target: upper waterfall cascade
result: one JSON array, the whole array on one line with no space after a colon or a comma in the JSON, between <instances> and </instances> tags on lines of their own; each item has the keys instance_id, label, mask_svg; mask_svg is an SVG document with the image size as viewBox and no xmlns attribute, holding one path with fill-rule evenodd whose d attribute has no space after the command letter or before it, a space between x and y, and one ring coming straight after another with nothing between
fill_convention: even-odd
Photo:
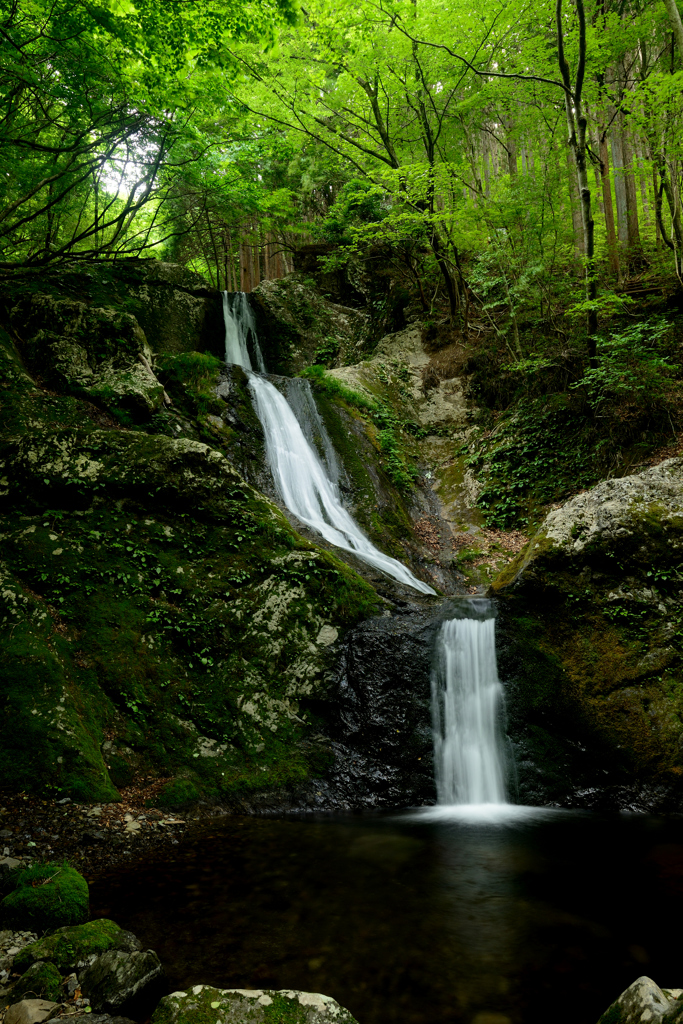
<instances>
[{"instance_id":1,"label":"upper waterfall cascade","mask_svg":"<svg viewBox=\"0 0 683 1024\"><path fill-rule=\"evenodd\" d=\"M273 384L263 377L251 372L249 382L255 409L264 430L267 457L276 487L286 507L303 523L321 535L331 544L354 555L400 582L426 594L436 593L429 585L416 578L402 563L378 550L363 533L341 503L338 486L339 469L335 454L323 428L321 434L325 451L326 468L314 446L307 438L288 401ZM223 292L226 362L239 364L247 371L253 371L248 345L250 339L260 373L266 373L247 296L240 292L233 296Z\"/></svg>"},{"instance_id":2,"label":"upper waterfall cascade","mask_svg":"<svg viewBox=\"0 0 683 1024\"><path fill-rule=\"evenodd\" d=\"M495 647L495 618L483 620L460 618L444 622L437 638L436 664L432 676L432 697L437 795L439 804L454 805L506 805L505 762L502 730L499 722L503 693L497 670Z\"/></svg>"}]
</instances>

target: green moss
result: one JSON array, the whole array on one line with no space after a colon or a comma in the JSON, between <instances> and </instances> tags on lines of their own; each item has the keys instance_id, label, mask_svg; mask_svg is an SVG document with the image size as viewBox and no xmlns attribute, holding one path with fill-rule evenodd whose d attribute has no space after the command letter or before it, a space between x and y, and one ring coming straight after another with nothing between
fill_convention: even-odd
<instances>
[{"instance_id":1,"label":"green moss","mask_svg":"<svg viewBox=\"0 0 683 1024\"><path fill-rule=\"evenodd\" d=\"M116 923L108 919L98 919L78 925L63 927L20 950L14 961L14 970L24 971L37 961L53 964L63 975L73 968L80 962L93 955L99 955L107 950L117 948L123 931Z\"/></svg>"},{"instance_id":2,"label":"green moss","mask_svg":"<svg viewBox=\"0 0 683 1024\"><path fill-rule=\"evenodd\" d=\"M623 1011L619 1003L615 1001L599 1019L598 1024L625 1024L626 1019Z\"/></svg>"},{"instance_id":3,"label":"green moss","mask_svg":"<svg viewBox=\"0 0 683 1024\"><path fill-rule=\"evenodd\" d=\"M0 902L0 918L6 926L30 930L42 930L55 928L61 925L81 923L87 919L89 911L89 895L87 882L76 870L65 864L47 864L34 865L17 875L15 889Z\"/></svg>"},{"instance_id":4,"label":"green moss","mask_svg":"<svg viewBox=\"0 0 683 1024\"><path fill-rule=\"evenodd\" d=\"M42 962L35 962L13 986L10 995L12 1002L17 1002L24 999L43 999L54 1002L59 1001L62 976L53 964Z\"/></svg>"},{"instance_id":5,"label":"green moss","mask_svg":"<svg viewBox=\"0 0 683 1024\"><path fill-rule=\"evenodd\" d=\"M185 807L197 802L201 796L201 792L193 782L187 779L175 779L165 786L157 799L156 804L163 807L176 808Z\"/></svg>"}]
</instances>

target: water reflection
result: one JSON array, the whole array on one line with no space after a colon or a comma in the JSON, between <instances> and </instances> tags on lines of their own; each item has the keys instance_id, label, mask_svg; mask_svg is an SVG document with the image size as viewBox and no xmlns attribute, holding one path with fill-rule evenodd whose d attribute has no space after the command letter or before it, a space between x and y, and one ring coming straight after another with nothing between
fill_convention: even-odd
<instances>
[{"instance_id":1,"label":"water reflection","mask_svg":"<svg viewBox=\"0 0 683 1024\"><path fill-rule=\"evenodd\" d=\"M173 860L145 864L94 882L91 901L96 914L110 914L158 951L168 970L173 989L204 981L224 987L292 987L329 993L367 1024L593 1024L612 999L644 970L664 986L680 985L681 942L671 938L669 923L683 910L683 824L562 814L525 816L505 823L457 818L436 820L414 815L321 820L227 819L175 849Z\"/></svg>"}]
</instances>

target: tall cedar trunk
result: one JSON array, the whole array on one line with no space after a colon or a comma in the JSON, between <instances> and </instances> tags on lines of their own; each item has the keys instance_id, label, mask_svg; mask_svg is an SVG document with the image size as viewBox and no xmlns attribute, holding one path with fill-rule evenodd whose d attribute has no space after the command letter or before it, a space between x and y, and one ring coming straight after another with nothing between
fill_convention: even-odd
<instances>
[{"instance_id":1,"label":"tall cedar trunk","mask_svg":"<svg viewBox=\"0 0 683 1024\"><path fill-rule=\"evenodd\" d=\"M609 158L608 147L605 132L600 135L600 156L601 180L604 212L609 256L611 268L619 280L620 276L620 269L617 237L616 232L609 169Z\"/></svg>"},{"instance_id":2,"label":"tall cedar trunk","mask_svg":"<svg viewBox=\"0 0 683 1024\"><path fill-rule=\"evenodd\" d=\"M614 169L614 188L616 204L618 239L621 247L627 250L629 242L626 187L624 179L622 141L618 126L615 126L610 134L612 161Z\"/></svg>"},{"instance_id":3,"label":"tall cedar trunk","mask_svg":"<svg viewBox=\"0 0 683 1024\"><path fill-rule=\"evenodd\" d=\"M622 148L627 206L627 214L629 245L631 251L639 250L641 244L639 226L636 184L633 166L632 149L628 134L622 120Z\"/></svg>"}]
</instances>

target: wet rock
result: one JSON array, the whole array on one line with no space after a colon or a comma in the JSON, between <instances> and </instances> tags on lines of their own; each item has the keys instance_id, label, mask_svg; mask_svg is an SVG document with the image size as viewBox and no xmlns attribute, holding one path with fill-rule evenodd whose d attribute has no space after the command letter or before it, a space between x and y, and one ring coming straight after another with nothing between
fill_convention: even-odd
<instances>
[{"instance_id":1,"label":"wet rock","mask_svg":"<svg viewBox=\"0 0 683 1024\"><path fill-rule=\"evenodd\" d=\"M129 1004L162 978L163 969L157 955L151 950L126 953L119 950L110 950L96 959L92 965L85 970L81 977L81 990L84 996L89 999L95 1010L112 1011Z\"/></svg>"},{"instance_id":2,"label":"wet rock","mask_svg":"<svg viewBox=\"0 0 683 1024\"><path fill-rule=\"evenodd\" d=\"M326 779L332 793L342 806L402 806L431 802L434 798L430 676L434 640L441 614L415 610L403 615L371 619L350 631L343 644L336 688L337 724L333 732L335 761Z\"/></svg>"},{"instance_id":3,"label":"wet rock","mask_svg":"<svg viewBox=\"0 0 683 1024\"><path fill-rule=\"evenodd\" d=\"M671 1001L657 985L648 977L642 976L624 991L599 1019L598 1024L654 1024L661 1021L664 1016L671 1008Z\"/></svg>"},{"instance_id":4,"label":"wet rock","mask_svg":"<svg viewBox=\"0 0 683 1024\"><path fill-rule=\"evenodd\" d=\"M203 985L198 985L186 992L176 992L162 999L152 1018L152 1024L199 1024L215 1014L226 1024L256 1024L285 1019L292 1024L322 1024L333 1021L337 1024L357 1024L354 1017L329 996L292 990L225 990Z\"/></svg>"},{"instance_id":5,"label":"wet rock","mask_svg":"<svg viewBox=\"0 0 683 1024\"><path fill-rule=\"evenodd\" d=\"M53 1015L59 1004L41 999L27 999L10 1005L5 1014L4 1024L40 1024Z\"/></svg>"}]
</instances>

